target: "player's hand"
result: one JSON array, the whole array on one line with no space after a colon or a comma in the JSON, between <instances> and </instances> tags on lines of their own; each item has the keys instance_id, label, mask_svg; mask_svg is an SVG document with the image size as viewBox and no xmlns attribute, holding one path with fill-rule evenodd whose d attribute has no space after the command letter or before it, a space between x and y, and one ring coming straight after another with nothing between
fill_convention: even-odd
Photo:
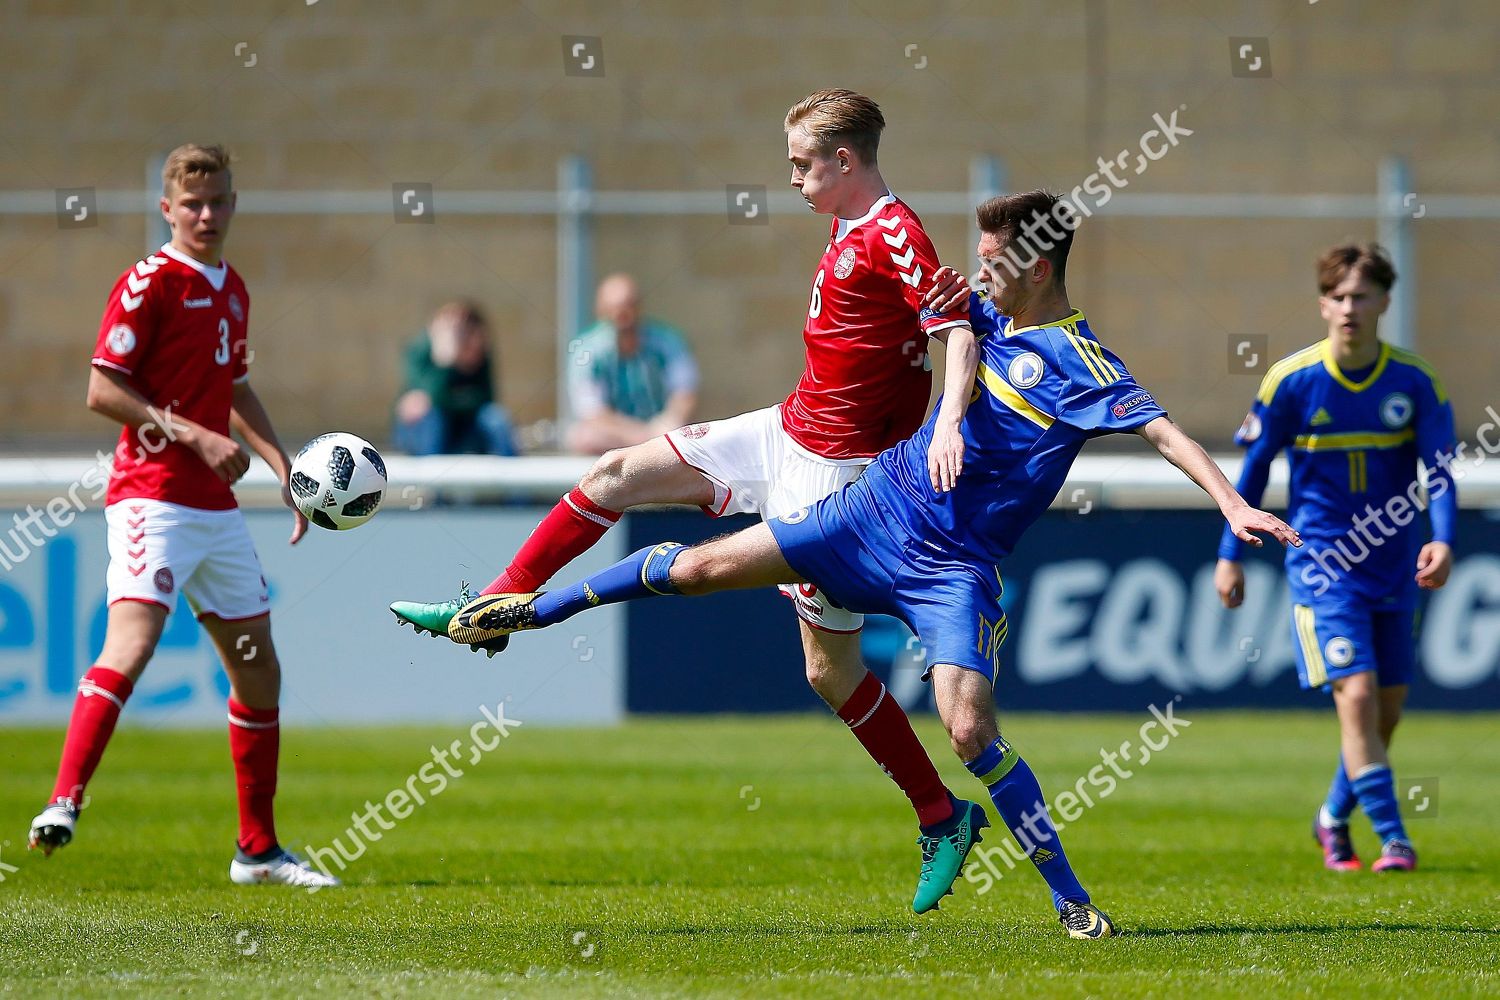
<instances>
[{"instance_id":1,"label":"player's hand","mask_svg":"<svg viewBox=\"0 0 1500 1000\"><path fill-rule=\"evenodd\" d=\"M1302 541L1298 532L1276 516L1242 503L1228 509L1224 514L1236 538L1258 548L1263 546L1263 540L1253 532L1263 532L1285 545L1301 547Z\"/></svg>"},{"instance_id":2,"label":"player's hand","mask_svg":"<svg viewBox=\"0 0 1500 1000\"><path fill-rule=\"evenodd\" d=\"M232 484L236 482L248 471L250 460L248 452L232 438L201 428L193 437L191 446L199 456L222 481Z\"/></svg>"},{"instance_id":3,"label":"player's hand","mask_svg":"<svg viewBox=\"0 0 1500 1000\"><path fill-rule=\"evenodd\" d=\"M288 483L284 482L281 487L282 498L283 502L294 514L294 526L288 543L294 545L298 543L306 532L308 525L307 518L296 505L293 500Z\"/></svg>"},{"instance_id":4,"label":"player's hand","mask_svg":"<svg viewBox=\"0 0 1500 1000\"><path fill-rule=\"evenodd\" d=\"M966 308L969 300L970 288L966 278L959 271L947 266L942 266L933 275L934 283L923 297L922 305L940 313L956 310L962 307Z\"/></svg>"},{"instance_id":5,"label":"player's hand","mask_svg":"<svg viewBox=\"0 0 1500 1000\"><path fill-rule=\"evenodd\" d=\"M945 493L953 489L963 467L964 443L959 422L940 419L935 424L933 438L928 451L928 465L931 484L935 491Z\"/></svg>"},{"instance_id":6,"label":"player's hand","mask_svg":"<svg viewBox=\"0 0 1500 1000\"><path fill-rule=\"evenodd\" d=\"M1243 603L1245 579L1242 565L1236 561L1220 559L1215 566L1214 575L1214 586L1225 608L1232 609L1239 607Z\"/></svg>"},{"instance_id":7,"label":"player's hand","mask_svg":"<svg viewBox=\"0 0 1500 1000\"><path fill-rule=\"evenodd\" d=\"M1416 582L1423 589L1435 590L1441 588L1447 582L1452 566L1452 550L1448 543L1433 541L1425 544L1420 550L1417 562Z\"/></svg>"}]
</instances>

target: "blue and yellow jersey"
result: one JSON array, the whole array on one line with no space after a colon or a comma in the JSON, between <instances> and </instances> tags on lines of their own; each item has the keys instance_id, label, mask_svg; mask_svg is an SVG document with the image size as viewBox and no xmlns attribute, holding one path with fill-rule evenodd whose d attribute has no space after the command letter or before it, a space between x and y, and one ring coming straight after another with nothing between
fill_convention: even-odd
<instances>
[{"instance_id":1,"label":"blue and yellow jersey","mask_svg":"<svg viewBox=\"0 0 1500 1000\"><path fill-rule=\"evenodd\" d=\"M1415 561L1423 539L1419 513L1428 503L1419 483L1419 456L1429 467L1433 537L1452 544L1457 495L1451 475L1434 460L1439 453L1451 454L1456 440L1452 408L1438 375L1417 354L1382 343L1373 367L1353 373L1339 369L1327 340L1282 359L1270 368L1235 440L1248 450L1238 489L1250 504L1259 505L1275 454L1285 449L1289 465L1290 490L1287 521L1301 533L1305 546L1286 550L1286 567L1295 603L1305 604L1333 590L1337 599L1360 601L1377 608L1409 607L1416 600ZM1218 551L1222 559L1240 559L1244 545L1226 529Z\"/></svg>"},{"instance_id":2,"label":"blue and yellow jersey","mask_svg":"<svg viewBox=\"0 0 1500 1000\"><path fill-rule=\"evenodd\" d=\"M1099 343L1083 314L1077 311L1055 324L1017 329L986 300L971 296L970 318L979 342L980 359L974 394L962 424L965 450L963 471L951 493L938 493L930 483L927 459L938 409L915 435L881 454L866 481L890 519L887 529L898 526L907 539L994 564L1010 552L1023 531L1049 506L1064 482L1076 455L1088 439L1108 433L1133 430L1165 414L1150 394L1134 381L1120 358Z\"/></svg>"}]
</instances>

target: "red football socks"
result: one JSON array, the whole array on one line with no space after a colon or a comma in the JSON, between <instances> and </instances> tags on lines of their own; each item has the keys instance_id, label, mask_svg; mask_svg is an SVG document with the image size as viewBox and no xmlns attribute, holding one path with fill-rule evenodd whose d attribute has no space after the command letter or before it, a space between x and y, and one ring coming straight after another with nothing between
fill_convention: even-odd
<instances>
[{"instance_id":1,"label":"red football socks","mask_svg":"<svg viewBox=\"0 0 1500 1000\"><path fill-rule=\"evenodd\" d=\"M240 826L238 846L246 855L260 855L278 845L275 829L273 804L276 788L279 751L279 712L277 708L263 709L250 708L230 699L228 703L229 715L229 742L235 770Z\"/></svg>"},{"instance_id":2,"label":"red football socks","mask_svg":"<svg viewBox=\"0 0 1500 1000\"><path fill-rule=\"evenodd\" d=\"M866 673L864 679L837 713L870 755L897 784L910 800L918 816L919 824L925 827L944 822L953 815L952 799L925 750L915 734L905 712L873 673Z\"/></svg>"},{"instance_id":3,"label":"red football socks","mask_svg":"<svg viewBox=\"0 0 1500 1000\"><path fill-rule=\"evenodd\" d=\"M83 805L84 791L96 768L110 739L121 711L133 688L133 682L115 670L96 664L89 669L80 681L63 749L56 782L51 800L71 799L79 809Z\"/></svg>"},{"instance_id":4,"label":"red football socks","mask_svg":"<svg viewBox=\"0 0 1500 1000\"><path fill-rule=\"evenodd\" d=\"M481 592L485 595L504 593L529 593L537 590L568 563L594 545L620 518L621 512L609 510L593 502L575 487L548 514L521 547L510 566Z\"/></svg>"}]
</instances>

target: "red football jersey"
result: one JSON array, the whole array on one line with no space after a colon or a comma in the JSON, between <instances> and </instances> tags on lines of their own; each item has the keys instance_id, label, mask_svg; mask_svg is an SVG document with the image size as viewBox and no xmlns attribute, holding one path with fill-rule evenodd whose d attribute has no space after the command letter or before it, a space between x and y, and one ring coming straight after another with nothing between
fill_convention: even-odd
<instances>
[{"instance_id":1,"label":"red football jersey","mask_svg":"<svg viewBox=\"0 0 1500 1000\"><path fill-rule=\"evenodd\" d=\"M115 282L103 315L92 364L126 373L134 387L158 409L182 416L220 434L229 434L233 384L247 377L246 347L249 298L241 278L226 264L211 268L167 246L132 266ZM166 438L157 427L140 432L124 427L114 454L114 470L106 499L109 504L125 498L149 498L201 509L218 510L236 507L233 491L189 447Z\"/></svg>"},{"instance_id":2,"label":"red football jersey","mask_svg":"<svg viewBox=\"0 0 1500 1000\"><path fill-rule=\"evenodd\" d=\"M968 323L967 307L939 315L920 306L940 263L917 215L904 202L887 194L861 220L834 220L829 243L815 276L804 334L807 368L782 408L782 426L796 443L814 454L833 459L870 457L915 433L925 416L931 388L931 375L926 362L926 337L939 330Z\"/></svg>"}]
</instances>

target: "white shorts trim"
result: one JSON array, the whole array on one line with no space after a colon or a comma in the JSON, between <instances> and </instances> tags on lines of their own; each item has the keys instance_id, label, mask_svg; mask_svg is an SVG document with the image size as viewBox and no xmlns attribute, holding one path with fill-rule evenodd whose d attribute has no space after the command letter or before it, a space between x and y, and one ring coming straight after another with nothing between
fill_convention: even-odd
<instances>
[{"instance_id":1,"label":"white shorts trim","mask_svg":"<svg viewBox=\"0 0 1500 1000\"><path fill-rule=\"evenodd\" d=\"M238 509L203 510L151 499L127 498L105 507L110 562L106 574L108 604L129 600L160 604L171 613L176 607L179 593L185 596L197 617L214 616L227 620L245 620L269 613L268 589L242 513Z\"/></svg>"},{"instance_id":2,"label":"white shorts trim","mask_svg":"<svg viewBox=\"0 0 1500 1000\"><path fill-rule=\"evenodd\" d=\"M857 479L873 459L830 459L815 455L793 441L782 426L779 404L718 421L694 424L666 433L666 439L681 460L701 473L715 488L714 504L703 509L712 516L750 512L767 521L809 506ZM830 605L812 585L790 585L779 588L794 602L799 617L818 630L846 634L860 631L864 617Z\"/></svg>"}]
</instances>

